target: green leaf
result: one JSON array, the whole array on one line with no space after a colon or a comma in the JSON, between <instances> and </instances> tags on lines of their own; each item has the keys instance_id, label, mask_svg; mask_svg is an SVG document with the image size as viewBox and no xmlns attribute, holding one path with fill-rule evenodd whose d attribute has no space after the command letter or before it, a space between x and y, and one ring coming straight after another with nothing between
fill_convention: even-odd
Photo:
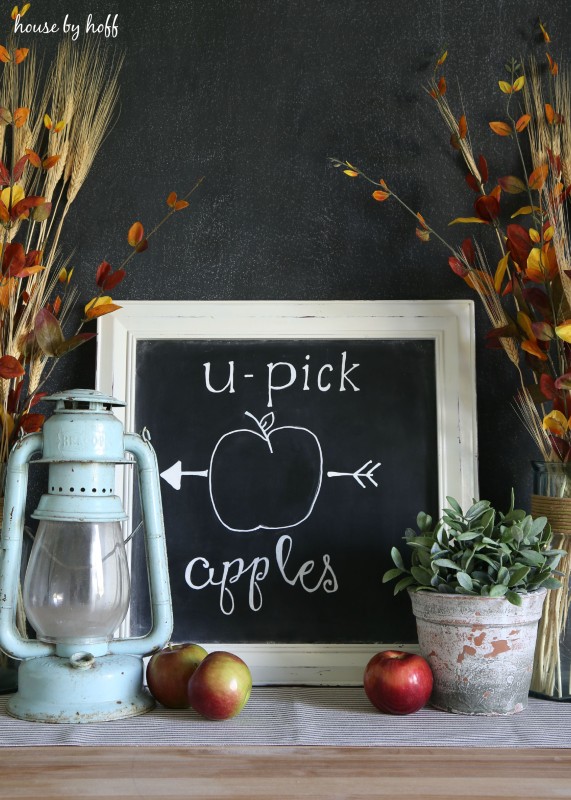
<instances>
[{"instance_id":1,"label":"green leaf","mask_svg":"<svg viewBox=\"0 0 571 800\"><path fill-rule=\"evenodd\" d=\"M508 591L508 586L502 583L503 584L498 584L491 587L489 591L489 597L501 597L505 595Z\"/></svg>"},{"instance_id":2,"label":"green leaf","mask_svg":"<svg viewBox=\"0 0 571 800\"><path fill-rule=\"evenodd\" d=\"M395 586L394 591L394 595L398 594L398 593L415 583L415 579L411 576L407 576L399 581Z\"/></svg>"},{"instance_id":3,"label":"green leaf","mask_svg":"<svg viewBox=\"0 0 571 800\"><path fill-rule=\"evenodd\" d=\"M508 591L505 596L508 601L514 605L518 606L522 606L522 601L521 596L517 593L512 591Z\"/></svg>"},{"instance_id":4,"label":"green leaf","mask_svg":"<svg viewBox=\"0 0 571 800\"><path fill-rule=\"evenodd\" d=\"M561 582L555 578L550 576L541 582L541 586L547 589L554 590L560 589L562 586Z\"/></svg>"},{"instance_id":5,"label":"green leaf","mask_svg":"<svg viewBox=\"0 0 571 800\"><path fill-rule=\"evenodd\" d=\"M533 550L526 549L521 551L520 552L521 557L530 564L534 566L542 566L545 560L545 556L543 554Z\"/></svg>"},{"instance_id":6,"label":"green leaf","mask_svg":"<svg viewBox=\"0 0 571 800\"><path fill-rule=\"evenodd\" d=\"M391 548L391 556L395 566L405 572L405 567L404 562L400 553L396 547Z\"/></svg>"},{"instance_id":7,"label":"green leaf","mask_svg":"<svg viewBox=\"0 0 571 800\"><path fill-rule=\"evenodd\" d=\"M461 587L468 592L473 591L473 584L472 580L468 574L460 571L456 574L456 579Z\"/></svg>"},{"instance_id":8,"label":"green leaf","mask_svg":"<svg viewBox=\"0 0 571 800\"><path fill-rule=\"evenodd\" d=\"M430 586L432 578L432 573L422 567L418 566L413 566L411 569L411 573L415 581L419 584L423 586Z\"/></svg>"},{"instance_id":9,"label":"green leaf","mask_svg":"<svg viewBox=\"0 0 571 800\"><path fill-rule=\"evenodd\" d=\"M461 516L463 516L462 508L459 504L453 497L447 496L446 499L449 504L454 511L456 513L460 515Z\"/></svg>"},{"instance_id":10,"label":"green leaf","mask_svg":"<svg viewBox=\"0 0 571 800\"><path fill-rule=\"evenodd\" d=\"M511 588L516 585L520 582L523 581L530 571L530 566L522 565L513 571L507 585Z\"/></svg>"},{"instance_id":11,"label":"green leaf","mask_svg":"<svg viewBox=\"0 0 571 800\"><path fill-rule=\"evenodd\" d=\"M533 520L531 527L531 535L535 536L539 536L545 527L548 521L545 516L540 516Z\"/></svg>"},{"instance_id":12,"label":"green leaf","mask_svg":"<svg viewBox=\"0 0 571 800\"><path fill-rule=\"evenodd\" d=\"M420 531L423 532L429 530L432 525L432 517L424 512L420 512L417 516L417 525Z\"/></svg>"},{"instance_id":13,"label":"green leaf","mask_svg":"<svg viewBox=\"0 0 571 800\"><path fill-rule=\"evenodd\" d=\"M389 581L401 576L403 574L403 570L399 568L391 568L385 572L382 578L382 583L386 583Z\"/></svg>"},{"instance_id":14,"label":"green leaf","mask_svg":"<svg viewBox=\"0 0 571 800\"><path fill-rule=\"evenodd\" d=\"M475 520L490 508L490 502L486 500L481 500L476 503L467 511L465 515L466 519L471 520Z\"/></svg>"},{"instance_id":15,"label":"green leaf","mask_svg":"<svg viewBox=\"0 0 571 800\"><path fill-rule=\"evenodd\" d=\"M460 566L450 559L446 558L439 558L433 560L433 564L439 567L444 567L448 569L459 570L461 569Z\"/></svg>"}]
</instances>

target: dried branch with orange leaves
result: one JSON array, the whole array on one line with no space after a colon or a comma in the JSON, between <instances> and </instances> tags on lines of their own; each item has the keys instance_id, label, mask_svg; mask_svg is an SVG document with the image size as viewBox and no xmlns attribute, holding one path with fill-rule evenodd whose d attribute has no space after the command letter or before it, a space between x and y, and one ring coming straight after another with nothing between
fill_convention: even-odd
<instances>
[{"instance_id":1,"label":"dried branch with orange leaves","mask_svg":"<svg viewBox=\"0 0 571 800\"><path fill-rule=\"evenodd\" d=\"M174 214L188 206L188 198L203 179L181 200L173 191L167 199L167 213L147 236L140 221L132 224L126 237L131 251L116 270L105 260L96 268L94 276L95 295L85 307L81 323L71 335L65 335L78 294L69 258L63 258L59 244L64 221L92 166L97 153L113 123L119 92L119 74L123 60L87 39L85 45L75 45L68 39L62 40L44 80L40 74L34 48L19 47L11 36L6 45L0 45L0 306L0 497L3 491L2 471L13 443L20 434L40 430L44 416L31 410L43 396L42 387L58 359L96 335L83 329L89 321L118 309L110 294L126 276L126 268L132 258L146 249L150 238ZM30 10L30 3L12 8L12 20L23 17Z\"/></svg>"},{"instance_id":2,"label":"dried branch with orange leaves","mask_svg":"<svg viewBox=\"0 0 571 800\"><path fill-rule=\"evenodd\" d=\"M448 55L446 50L438 59L427 90L449 131L451 147L459 154L467 171L466 184L475 195L472 214L455 218L448 224L476 226L493 230L494 252L474 235L463 239L459 245L453 244L404 201L385 180L375 181L346 160L330 159L350 178L362 178L374 187L372 195L376 202L395 201L416 220L416 236L424 243L434 238L449 251L448 265L480 297L492 326L486 335L490 347L502 348L517 371L521 385L515 400L516 410L536 444L544 461L571 461L571 249L569 207L571 188L571 82L569 70L561 69L550 53L550 38L543 23L538 22L546 48L546 77L533 59L526 66L514 59L505 65L507 79L498 80L498 87L506 102L502 118L489 121L490 131L513 145L519 164L518 174L501 175L491 182L486 157L474 154L466 113L456 114L449 103L443 67ZM523 195L523 203L514 208L512 195Z\"/></svg>"}]
</instances>

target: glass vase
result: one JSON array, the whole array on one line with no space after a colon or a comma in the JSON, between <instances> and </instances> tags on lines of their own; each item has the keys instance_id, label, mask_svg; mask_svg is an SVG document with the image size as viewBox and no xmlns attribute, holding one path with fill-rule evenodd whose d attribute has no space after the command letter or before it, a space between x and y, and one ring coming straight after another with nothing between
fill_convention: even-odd
<instances>
[{"instance_id":1,"label":"glass vase","mask_svg":"<svg viewBox=\"0 0 571 800\"><path fill-rule=\"evenodd\" d=\"M534 696L554 700L571 701L571 620L569 616L571 563L571 463L533 461L533 492L531 500L531 512L533 517L546 516L554 533L550 547L566 551L557 568L562 574L557 576L563 588L548 592L539 626L531 686L531 692Z\"/></svg>"}]
</instances>

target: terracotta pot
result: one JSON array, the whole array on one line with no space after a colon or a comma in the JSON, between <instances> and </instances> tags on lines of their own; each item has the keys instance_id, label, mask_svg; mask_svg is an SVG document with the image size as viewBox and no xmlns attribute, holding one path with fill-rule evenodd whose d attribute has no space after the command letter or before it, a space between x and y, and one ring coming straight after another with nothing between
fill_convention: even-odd
<instances>
[{"instance_id":1,"label":"terracotta pot","mask_svg":"<svg viewBox=\"0 0 571 800\"><path fill-rule=\"evenodd\" d=\"M409 592L416 621L420 652L430 663L434 677L434 687L430 702L435 707L449 712L476 715L505 715L520 712L527 706L533 663L538 623L546 593L546 589L542 589L522 596L522 606L515 606L504 598L490 598L478 596L442 594L434 592Z\"/></svg>"}]
</instances>

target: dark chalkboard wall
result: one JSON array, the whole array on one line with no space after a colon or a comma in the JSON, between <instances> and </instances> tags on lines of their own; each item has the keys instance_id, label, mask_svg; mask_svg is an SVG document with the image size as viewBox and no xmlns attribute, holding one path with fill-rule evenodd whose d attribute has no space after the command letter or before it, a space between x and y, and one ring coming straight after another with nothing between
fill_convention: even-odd
<instances>
[{"instance_id":1,"label":"dark chalkboard wall","mask_svg":"<svg viewBox=\"0 0 571 800\"><path fill-rule=\"evenodd\" d=\"M458 76L475 151L486 154L492 175L507 175L517 166L509 143L492 134L487 123L501 114L503 98L497 87L506 59L542 51L534 24L540 14L552 35L554 56L571 52L571 18L568 0L486 0L484 4L467 0L192 0L167 3L160 1L47 0L30 8L29 18L62 22L66 14L83 27L89 13L99 22L118 12L118 37L100 43L127 51L122 75L121 114L67 220L62 247L74 251L75 275L85 302L91 297L93 271L104 257L116 267L126 253L125 230L135 218L150 226L161 217L164 198L173 189L182 195L201 174L207 177L189 211L176 218L131 265L128 280L115 291L115 299L397 299L466 297L470 291L447 267L447 253L436 243L422 244L414 235L414 226L393 203L375 204L364 184L349 180L328 165L328 156L348 159L392 184L442 232L453 217L470 213L473 199L436 112L424 90L437 53L448 47L447 73L451 100L458 108ZM478 355L480 493L501 505L507 504L512 483L519 503L528 503L528 461L535 454L509 403L516 384L504 354L485 351L481 343ZM94 345L65 357L51 383L59 388L94 384ZM35 35L38 48L48 50L57 36ZM482 334L487 326L481 313L477 326Z\"/></svg>"},{"instance_id":2,"label":"dark chalkboard wall","mask_svg":"<svg viewBox=\"0 0 571 800\"><path fill-rule=\"evenodd\" d=\"M146 340L137 345L136 428L149 427L163 477L162 490L175 621L174 641L339 642L415 641L415 630L406 595L392 601L393 587L380 584L382 574L390 565L390 547L401 545L405 528L413 522L417 509L434 510L438 502L435 352L433 340L307 341L258 340L224 341ZM147 577L140 550L135 561L135 604ZM133 613L133 622L144 630L143 617Z\"/></svg>"}]
</instances>

